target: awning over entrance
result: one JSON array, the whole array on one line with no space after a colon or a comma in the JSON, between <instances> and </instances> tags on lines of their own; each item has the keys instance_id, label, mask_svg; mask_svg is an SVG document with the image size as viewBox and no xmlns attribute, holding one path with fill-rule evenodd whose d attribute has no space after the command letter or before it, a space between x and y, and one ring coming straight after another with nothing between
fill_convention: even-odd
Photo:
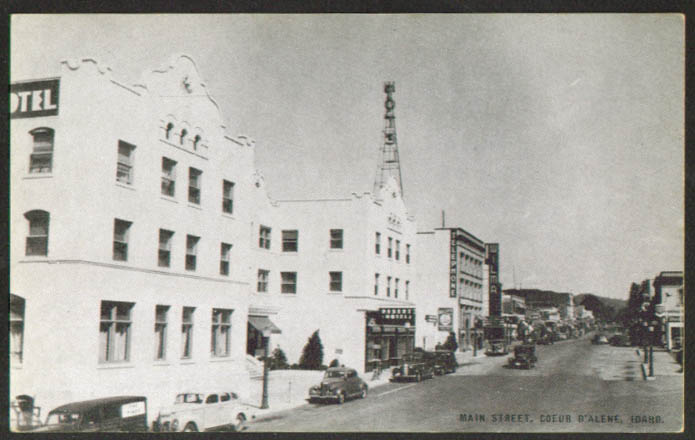
<instances>
[{"instance_id":1,"label":"awning over entrance","mask_svg":"<svg viewBox=\"0 0 695 440\"><path fill-rule=\"evenodd\" d=\"M250 325L251 325L259 331L263 333L264 332L269 331L273 334L282 334L281 330L267 317L261 316L248 316L248 321Z\"/></svg>"}]
</instances>

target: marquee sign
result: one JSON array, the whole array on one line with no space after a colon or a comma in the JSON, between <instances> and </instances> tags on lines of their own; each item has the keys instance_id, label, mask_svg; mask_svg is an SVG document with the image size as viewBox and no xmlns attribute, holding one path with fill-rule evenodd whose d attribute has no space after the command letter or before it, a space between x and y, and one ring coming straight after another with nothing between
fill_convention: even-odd
<instances>
[{"instance_id":1,"label":"marquee sign","mask_svg":"<svg viewBox=\"0 0 695 440\"><path fill-rule=\"evenodd\" d=\"M450 332L453 328L453 308L438 308L438 331L445 331Z\"/></svg>"},{"instance_id":2,"label":"marquee sign","mask_svg":"<svg viewBox=\"0 0 695 440\"><path fill-rule=\"evenodd\" d=\"M403 325L407 323L411 325L415 325L415 312L414 308L380 308L377 323L381 325L387 324L388 325Z\"/></svg>"},{"instance_id":3,"label":"marquee sign","mask_svg":"<svg viewBox=\"0 0 695 440\"><path fill-rule=\"evenodd\" d=\"M489 285L489 316L501 316L502 310L501 286L499 282L499 243L485 243L486 253L486 264L488 265Z\"/></svg>"},{"instance_id":4,"label":"marquee sign","mask_svg":"<svg viewBox=\"0 0 695 440\"><path fill-rule=\"evenodd\" d=\"M454 299L457 295L457 236L455 230L450 230L450 273L449 277L450 291L450 297Z\"/></svg>"},{"instance_id":5,"label":"marquee sign","mask_svg":"<svg viewBox=\"0 0 695 440\"><path fill-rule=\"evenodd\" d=\"M51 79L38 81L15 83L10 85L10 119L50 116L57 115L59 107L59 79Z\"/></svg>"}]
</instances>

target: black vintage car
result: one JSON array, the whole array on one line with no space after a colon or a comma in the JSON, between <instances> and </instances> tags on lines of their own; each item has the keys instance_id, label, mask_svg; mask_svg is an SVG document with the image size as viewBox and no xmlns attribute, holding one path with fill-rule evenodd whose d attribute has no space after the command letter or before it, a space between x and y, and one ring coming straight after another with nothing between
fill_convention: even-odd
<instances>
[{"instance_id":1,"label":"black vintage car","mask_svg":"<svg viewBox=\"0 0 695 440\"><path fill-rule=\"evenodd\" d=\"M427 352L427 356L429 359L435 375L441 375L455 372L457 368L458 364L456 360L454 352L446 350L437 350L433 352Z\"/></svg>"},{"instance_id":2,"label":"black vintage car","mask_svg":"<svg viewBox=\"0 0 695 440\"><path fill-rule=\"evenodd\" d=\"M418 382L426 378L432 378L434 375L434 364L430 358L429 360L424 351L416 351L412 353L404 355L403 358L398 360L398 365L391 370L392 374L390 381L411 380Z\"/></svg>"},{"instance_id":3,"label":"black vintage car","mask_svg":"<svg viewBox=\"0 0 695 440\"><path fill-rule=\"evenodd\" d=\"M56 408L49 412L45 425L31 432L124 432L147 431L147 405L146 398L141 396L118 396L70 403Z\"/></svg>"},{"instance_id":4,"label":"black vintage car","mask_svg":"<svg viewBox=\"0 0 695 440\"><path fill-rule=\"evenodd\" d=\"M537 358L535 352L535 344L523 344L515 347L514 350L514 357L510 358L508 362L510 367L515 368L520 368L529 369L535 367L535 363L537 362Z\"/></svg>"},{"instance_id":5,"label":"black vintage car","mask_svg":"<svg viewBox=\"0 0 695 440\"><path fill-rule=\"evenodd\" d=\"M368 392L368 385L358 376L357 371L351 368L339 367L333 367L327 369L320 384L310 388L309 393L309 402L318 402L333 401L339 404L344 403L346 399L354 397L365 398Z\"/></svg>"}]
</instances>

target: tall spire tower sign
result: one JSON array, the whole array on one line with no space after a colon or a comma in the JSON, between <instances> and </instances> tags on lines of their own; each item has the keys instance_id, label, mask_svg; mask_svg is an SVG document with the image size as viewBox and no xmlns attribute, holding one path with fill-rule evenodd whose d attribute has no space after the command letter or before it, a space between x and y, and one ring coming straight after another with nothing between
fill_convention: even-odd
<instances>
[{"instance_id":1,"label":"tall spire tower sign","mask_svg":"<svg viewBox=\"0 0 695 440\"><path fill-rule=\"evenodd\" d=\"M395 102L392 95L395 93L395 82L384 82L384 91L386 94L384 124L384 139L382 147L374 187L374 194L377 194L379 190L385 186L391 176L395 179L402 197L403 190L396 131L394 107L395 109Z\"/></svg>"}]
</instances>

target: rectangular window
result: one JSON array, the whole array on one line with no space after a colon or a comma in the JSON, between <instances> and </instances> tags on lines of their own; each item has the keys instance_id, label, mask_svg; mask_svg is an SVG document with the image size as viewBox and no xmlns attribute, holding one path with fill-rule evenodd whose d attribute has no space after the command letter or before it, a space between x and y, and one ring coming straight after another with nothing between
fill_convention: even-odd
<instances>
[{"instance_id":1,"label":"rectangular window","mask_svg":"<svg viewBox=\"0 0 695 440\"><path fill-rule=\"evenodd\" d=\"M133 180L133 163L135 146L126 142L119 140L118 145L117 174L117 181L126 184L131 185Z\"/></svg>"},{"instance_id":2,"label":"rectangular window","mask_svg":"<svg viewBox=\"0 0 695 440\"><path fill-rule=\"evenodd\" d=\"M270 249L271 241L271 228L261 225L259 229L259 248Z\"/></svg>"},{"instance_id":3,"label":"rectangular window","mask_svg":"<svg viewBox=\"0 0 695 440\"><path fill-rule=\"evenodd\" d=\"M409 300L409 289L410 281L406 280L405 285L405 299L408 300Z\"/></svg>"},{"instance_id":4,"label":"rectangular window","mask_svg":"<svg viewBox=\"0 0 695 440\"><path fill-rule=\"evenodd\" d=\"M113 254L113 260L120 261L127 261L128 255L128 240L130 227L133 223L115 218L114 225Z\"/></svg>"},{"instance_id":5,"label":"rectangular window","mask_svg":"<svg viewBox=\"0 0 695 440\"><path fill-rule=\"evenodd\" d=\"M189 169L189 181L188 202L195 204L200 204L201 194L201 181L202 171L191 167Z\"/></svg>"},{"instance_id":6,"label":"rectangular window","mask_svg":"<svg viewBox=\"0 0 695 440\"><path fill-rule=\"evenodd\" d=\"M197 262L197 246L200 238L195 236L187 235L186 246L186 250L185 269L191 271L195 271Z\"/></svg>"},{"instance_id":7,"label":"rectangular window","mask_svg":"<svg viewBox=\"0 0 695 440\"><path fill-rule=\"evenodd\" d=\"M374 291L374 295L376 296L378 295L379 283L379 274L377 273L375 274Z\"/></svg>"},{"instance_id":8,"label":"rectangular window","mask_svg":"<svg viewBox=\"0 0 695 440\"><path fill-rule=\"evenodd\" d=\"M391 276L387 276L387 290L386 288L387 297L390 297L391 293L391 282L392 278Z\"/></svg>"},{"instance_id":9,"label":"rectangular window","mask_svg":"<svg viewBox=\"0 0 695 440\"><path fill-rule=\"evenodd\" d=\"M183 307L182 314L181 339L182 344L181 353L181 359L190 359L192 356L193 328L194 323L193 318L195 307Z\"/></svg>"},{"instance_id":10,"label":"rectangular window","mask_svg":"<svg viewBox=\"0 0 695 440\"><path fill-rule=\"evenodd\" d=\"M396 260L399 260L400 254L400 240L396 240L395 257Z\"/></svg>"},{"instance_id":11,"label":"rectangular window","mask_svg":"<svg viewBox=\"0 0 695 440\"><path fill-rule=\"evenodd\" d=\"M10 294L10 343L11 363L15 365L21 364L23 360L24 323L25 311L25 300L17 295Z\"/></svg>"},{"instance_id":12,"label":"rectangular window","mask_svg":"<svg viewBox=\"0 0 695 440\"><path fill-rule=\"evenodd\" d=\"M405 260L408 265L410 262L410 244L406 244L406 253Z\"/></svg>"},{"instance_id":13,"label":"rectangular window","mask_svg":"<svg viewBox=\"0 0 695 440\"><path fill-rule=\"evenodd\" d=\"M375 237L375 253L376 255L380 255L380 248L381 234L378 232L376 232Z\"/></svg>"},{"instance_id":14,"label":"rectangular window","mask_svg":"<svg viewBox=\"0 0 695 440\"><path fill-rule=\"evenodd\" d=\"M133 303L106 301L101 301L100 324L100 347L99 362L125 362L129 360L130 346L131 312L134 305Z\"/></svg>"},{"instance_id":15,"label":"rectangular window","mask_svg":"<svg viewBox=\"0 0 695 440\"><path fill-rule=\"evenodd\" d=\"M224 213L233 214L234 191L234 187L236 185L232 182L223 179L223 187L222 210Z\"/></svg>"},{"instance_id":16,"label":"rectangular window","mask_svg":"<svg viewBox=\"0 0 695 440\"><path fill-rule=\"evenodd\" d=\"M221 244L220 275L229 275L230 271L230 253L232 248L232 244L222 243Z\"/></svg>"},{"instance_id":17,"label":"rectangular window","mask_svg":"<svg viewBox=\"0 0 695 440\"><path fill-rule=\"evenodd\" d=\"M29 223L29 232L26 241L25 254L28 256L47 256L48 242L49 220L50 216L48 212L37 210L26 213L25 216Z\"/></svg>"},{"instance_id":18,"label":"rectangular window","mask_svg":"<svg viewBox=\"0 0 695 440\"><path fill-rule=\"evenodd\" d=\"M167 317L169 309L169 306L163 305L157 305L155 312L155 324L154 328L155 336L155 360L166 360L167 329Z\"/></svg>"},{"instance_id":19,"label":"rectangular window","mask_svg":"<svg viewBox=\"0 0 695 440\"><path fill-rule=\"evenodd\" d=\"M298 252L298 230L282 230L282 252Z\"/></svg>"},{"instance_id":20,"label":"rectangular window","mask_svg":"<svg viewBox=\"0 0 695 440\"><path fill-rule=\"evenodd\" d=\"M269 271L267 270L259 269L258 272L257 288L257 292L266 292L268 291L268 287Z\"/></svg>"},{"instance_id":21,"label":"rectangular window","mask_svg":"<svg viewBox=\"0 0 695 440\"><path fill-rule=\"evenodd\" d=\"M388 241L387 256L389 258L393 257L392 256L393 239L390 237L388 237Z\"/></svg>"},{"instance_id":22,"label":"rectangular window","mask_svg":"<svg viewBox=\"0 0 695 440\"><path fill-rule=\"evenodd\" d=\"M50 173L52 170L52 158L54 139L54 131L49 128L38 128L29 132L33 137L33 148L30 160L29 173Z\"/></svg>"},{"instance_id":23,"label":"rectangular window","mask_svg":"<svg viewBox=\"0 0 695 440\"><path fill-rule=\"evenodd\" d=\"M282 280L281 288L281 293L296 294L297 290L297 272L281 272L281 282Z\"/></svg>"},{"instance_id":24,"label":"rectangular window","mask_svg":"<svg viewBox=\"0 0 695 440\"><path fill-rule=\"evenodd\" d=\"M231 327L231 320L232 310L222 309L212 309L212 316L211 341L211 354L215 357L226 357L230 355Z\"/></svg>"},{"instance_id":25,"label":"rectangular window","mask_svg":"<svg viewBox=\"0 0 695 440\"><path fill-rule=\"evenodd\" d=\"M398 298L399 290L399 278L395 278L394 289L394 298Z\"/></svg>"},{"instance_id":26,"label":"rectangular window","mask_svg":"<svg viewBox=\"0 0 695 440\"><path fill-rule=\"evenodd\" d=\"M330 279L329 290L332 292L342 292L342 272L331 272L329 273Z\"/></svg>"},{"instance_id":27,"label":"rectangular window","mask_svg":"<svg viewBox=\"0 0 695 440\"><path fill-rule=\"evenodd\" d=\"M343 247L343 230L341 229L331 229L330 232L330 248L333 249L342 249Z\"/></svg>"},{"instance_id":28,"label":"rectangular window","mask_svg":"<svg viewBox=\"0 0 695 440\"><path fill-rule=\"evenodd\" d=\"M166 196L175 197L175 190L176 166L177 162L173 160L163 157L162 160L162 167L161 190L161 194Z\"/></svg>"},{"instance_id":29,"label":"rectangular window","mask_svg":"<svg viewBox=\"0 0 695 440\"><path fill-rule=\"evenodd\" d=\"M159 232L158 267L170 267L171 253L171 243L174 232L168 230L160 229Z\"/></svg>"}]
</instances>

